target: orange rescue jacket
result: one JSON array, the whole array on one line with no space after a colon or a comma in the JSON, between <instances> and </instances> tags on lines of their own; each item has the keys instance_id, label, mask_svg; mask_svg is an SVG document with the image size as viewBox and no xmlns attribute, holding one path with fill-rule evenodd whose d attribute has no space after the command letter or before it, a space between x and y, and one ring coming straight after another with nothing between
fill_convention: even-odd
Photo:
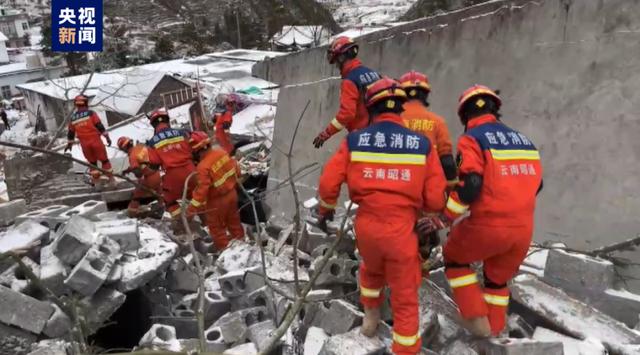
<instances>
[{"instance_id":1,"label":"orange rescue jacket","mask_svg":"<svg viewBox=\"0 0 640 355\"><path fill-rule=\"evenodd\" d=\"M146 145L142 144L138 144L131 148L128 154L129 162L129 169L132 171L139 171L142 176L149 176L155 174L157 171L157 165L155 169L151 166L149 149Z\"/></svg>"},{"instance_id":2,"label":"orange rescue jacket","mask_svg":"<svg viewBox=\"0 0 640 355\"><path fill-rule=\"evenodd\" d=\"M104 130L104 128L98 115L93 110L79 110L72 114L68 128L72 137L77 136L81 143L85 141L96 139L100 140L100 136Z\"/></svg>"},{"instance_id":3,"label":"orange rescue jacket","mask_svg":"<svg viewBox=\"0 0 640 355\"><path fill-rule=\"evenodd\" d=\"M162 122L156 129L155 135L147 142L147 146L153 149L149 149L150 164L161 165L164 170L186 166L193 163L192 151L188 142L189 136L187 131L172 128Z\"/></svg>"},{"instance_id":4,"label":"orange rescue jacket","mask_svg":"<svg viewBox=\"0 0 640 355\"><path fill-rule=\"evenodd\" d=\"M224 113L216 115L215 134L217 141L220 145L226 152L230 154L234 149L234 147L231 141L230 134L228 131L229 128L225 129L225 127L230 127L232 123L233 119L233 115L231 110L227 109Z\"/></svg>"},{"instance_id":5,"label":"orange rescue jacket","mask_svg":"<svg viewBox=\"0 0 640 355\"><path fill-rule=\"evenodd\" d=\"M438 115L430 111L418 100L411 100L404 104L404 111L401 115L406 127L414 131L425 135L433 144L439 157L446 155L452 154L452 144L448 128L444 119Z\"/></svg>"},{"instance_id":6,"label":"orange rescue jacket","mask_svg":"<svg viewBox=\"0 0 640 355\"><path fill-rule=\"evenodd\" d=\"M228 193L236 188L237 181L237 177L240 173L238 163L223 150L219 148L212 148L206 152L204 157L197 166L197 185L193 193L191 203L189 209L192 214L207 205L207 202ZM237 206L229 206L229 208L237 208Z\"/></svg>"}]
</instances>

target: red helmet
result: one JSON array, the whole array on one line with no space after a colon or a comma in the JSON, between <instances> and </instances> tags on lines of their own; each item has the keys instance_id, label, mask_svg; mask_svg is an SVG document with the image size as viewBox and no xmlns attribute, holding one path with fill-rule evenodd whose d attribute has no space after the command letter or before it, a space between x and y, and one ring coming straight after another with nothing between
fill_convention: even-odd
<instances>
[{"instance_id":1,"label":"red helmet","mask_svg":"<svg viewBox=\"0 0 640 355\"><path fill-rule=\"evenodd\" d=\"M128 146L133 142L130 137L123 136L118 139L117 144L118 148L123 151L127 151Z\"/></svg>"},{"instance_id":2,"label":"red helmet","mask_svg":"<svg viewBox=\"0 0 640 355\"><path fill-rule=\"evenodd\" d=\"M482 95L486 95L492 97L495 101L498 109L502 103L501 99L496 92L492 90L486 86L476 84L463 92L459 99L458 104L458 115L461 115L462 108L469 100L475 97ZM475 105L483 105L484 103L479 102L480 100Z\"/></svg>"},{"instance_id":3,"label":"red helmet","mask_svg":"<svg viewBox=\"0 0 640 355\"><path fill-rule=\"evenodd\" d=\"M340 36L335 39L330 45L327 51L327 58L330 64L334 64L336 61L338 56L345 53L351 49L355 47L356 55L359 47L358 44L351 39L345 36Z\"/></svg>"},{"instance_id":4,"label":"red helmet","mask_svg":"<svg viewBox=\"0 0 640 355\"><path fill-rule=\"evenodd\" d=\"M398 82L388 77L384 77L368 87L365 97L366 106L369 107L385 99L392 99L399 100L403 102L407 100L407 97L406 93Z\"/></svg>"},{"instance_id":5,"label":"red helmet","mask_svg":"<svg viewBox=\"0 0 640 355\"><path fill-rule=\"evenodd\" d=\"M192 132L189 141L189 143L192 149L192 151L196 152L207 147L210 143L210 139L208 135L204 132L200 131L194 131L196 132Z\"/></svg>"},{"instance_id":6,"label":"red helmet","mask_svg":"<svg viewBox=\"0 0 640 355\"><path fill-rule=\"evenodd\" d=\"M415 89L421 89L430 92L431 88L429 81L426 75L422 73L415 71L411 71L401 76L400 81L402 87L409 96L415 96L410 93L410 90Z\"/></svg>"},{"instance_id":7,"label":"red helmet","mask_svg":"<svg viewBox=\"0 0 640 355\"><path fill-rule=\"evenodd\" d=\"M78 95L74 98L74 105L78 107L88 106L88 97L82 94Z\"/></svg>"},{"instance_id":8,"label":"red helmet","mask_svg":"<svg viewBox=\"0 0 640 355\"><path fill-rule=\"evenodd\" d=\"M169 118L168 113L164 108L160 108L156 110L149 116L149 120L152 124L153 123L159 119L164 117Z\"/></svg>"}]
</instances>

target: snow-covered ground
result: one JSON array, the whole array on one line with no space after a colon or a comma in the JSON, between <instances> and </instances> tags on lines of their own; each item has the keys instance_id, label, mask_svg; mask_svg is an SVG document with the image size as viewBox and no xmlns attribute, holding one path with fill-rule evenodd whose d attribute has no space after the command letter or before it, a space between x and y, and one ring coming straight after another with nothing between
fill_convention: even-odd
<instances>
[{"instance_id":1,"label":"snow-covered ground","mask_svg":"<svg viewBox=\"0 0 640 355\"><path fill-rule=\"evenodd\" d=\"M385 24L396 21L410 9L410 7L418 0L406 0L402 1L398 0L319 0L319 2L325 5L331 10L335 20L343 27L352 27Z\"/></svg>"}]
</instances>

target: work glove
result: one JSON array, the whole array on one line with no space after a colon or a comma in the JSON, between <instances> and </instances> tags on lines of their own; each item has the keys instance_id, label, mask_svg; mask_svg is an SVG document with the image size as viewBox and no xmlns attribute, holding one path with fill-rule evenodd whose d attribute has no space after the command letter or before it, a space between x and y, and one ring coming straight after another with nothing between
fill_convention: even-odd
<instances>
[{"instance_id":1,"label":"work glove","mask_svg":"<svg viewBox=\"0 0 640 355\"><path fill-rule=\"evenodd\" d=\"M425 236L431 233L436 232L449 226L449 222L445 218L438 216L429 216L419 219L415 228L418 235L421 236Z\"/></svg>"},{"instance_id":2,"label":"work glove","mask_svg":"<svg viewBox=\"0 0 640 355\"><path fill-rule=\"evenodd\" d=\"M316 137L313 142L314 147L317 149L318 149L323 146L323 145L331 136L328 132L324 131L319 134Z\"/></svg>"},{"instance_id":3,"label":"work glove","mask_svg":"<svg viewBox=\"0 0 640 355\"><path fill-rule=\"evenodd\" d=\"M334 211L332 210L323 214L319 214L318 221L318 227L324 232L328 234L328 230L327 221L333 221L334 217Z\"/></svg>"},{"instance_id":4,"label":"work glove","mask_svg":"<svg viewBox=\"0 0 640 355\"><path fill-rule=\"evenodd\" d=\"M223 124L222 122L222 128L225 130L231 129L230 128L232 124L231 122L224 122Z\"/></svg>"},{"instance_id":5,"label":"work glove","mask_svg":"<svg viewBox=\"0 0 640 355\"><path fill-rule=\"evenodd\" d=\"M112 144L112 142L110 138L109 135L105 135L105 140L106 138L107 144L110 148Z\"/></svg>"},{"instance_id":6,"label":"work glove","mask_svg":"<svg viewBox=\"0 0 640 355\"><path fill-rule=\"evenodd\" d=\"M68 142L63 152L64 153L68 152L69 150L69 153L72 149L74 142L72 141L68 141Z\"/></svg>"}]
</instances>

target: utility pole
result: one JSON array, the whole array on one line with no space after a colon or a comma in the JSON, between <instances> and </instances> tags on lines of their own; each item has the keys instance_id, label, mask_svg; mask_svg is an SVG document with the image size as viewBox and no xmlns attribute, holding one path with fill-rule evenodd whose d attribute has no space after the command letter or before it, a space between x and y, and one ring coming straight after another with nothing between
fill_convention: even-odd
<instances>
[{"instance_id":1,"label":"utility pole","mask_svg":"<svg viewBox=\"0 0 640 355\"><path fill-rule=\"evenodd\" d=\"M239 14L241 5L241 1L238 1L238 2L235 13L236 17L236 21L237 41L237 48L242 48L241 34L240 25L240 16Z\"/></svg>"}]
</instances>

